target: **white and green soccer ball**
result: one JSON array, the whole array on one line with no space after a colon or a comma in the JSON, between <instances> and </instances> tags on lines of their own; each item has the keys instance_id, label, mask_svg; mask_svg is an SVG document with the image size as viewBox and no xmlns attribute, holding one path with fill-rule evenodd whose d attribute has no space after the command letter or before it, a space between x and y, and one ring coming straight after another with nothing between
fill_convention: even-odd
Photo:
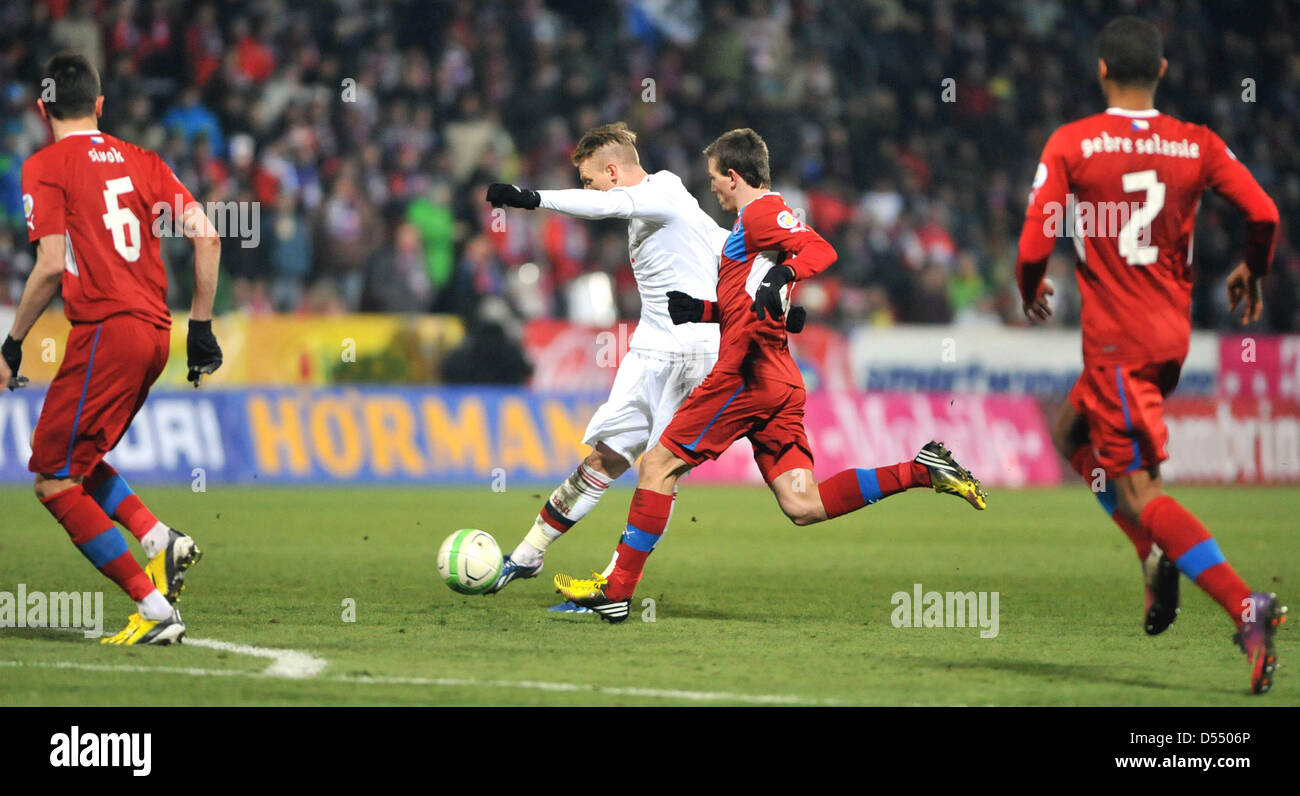
<instances>
[{"instance_id":1,"label":"white and green soccer ball","mask_svg":"<svg viewBox=\"0 0 1300 796\"><path fill-rule=\"evenodd\" d=\"M437 556L437 566L439 574L445 584L454 591L464 594L482 594L495 583L502 569L503 557L498 544L491 534L478 529L460 529L449 535L442 544Z\"/></svg>"}]
</instances>

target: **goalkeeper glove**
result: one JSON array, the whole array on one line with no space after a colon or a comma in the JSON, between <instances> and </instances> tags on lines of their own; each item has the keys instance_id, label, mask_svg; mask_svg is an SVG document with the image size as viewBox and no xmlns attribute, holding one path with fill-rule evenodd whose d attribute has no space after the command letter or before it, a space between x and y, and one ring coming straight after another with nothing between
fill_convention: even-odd
<instances>
[{"instance_id":1,"label":"goalkeeper glove","mask_svg":"<svg viewBox=\"0 0 1300 796\"><path fill-rule=\"evenodd\" d=\"M198 321L190 319L187 340L187 355L188 379L198 389L202 375L212 373L222 365L222 352L211 329L211 321Z\"/></svg>"},{"instance_id":2,"label":"goalkeeper glove","mask_svg":"<svg viewBox=\"0 0 1300 796\"><path fill-rule=\"evenodd\" d=\"M782 265L776 265L769 269L756 293L752 308L760 320L764 320L769 313L773 319L781 319L784 314L783 300L781 292L783 287L795 281L794 273L789 267Z\"/></svg>"},{"instance_id":3,"label":"goalkeeper glove","mask_svg":"<svg viewBox=\"0 0 1300 796\"><path fill-rule=\"evenodd\" d=\"M527 189L521 189L514 185L494 183L487 188L486 200L495 207L507 206L524 209L536 209L540 204L541 198L538 191Z\"/></svg>"},{"instance_id":4,"label":"goalkeeper glove","mask_svg":"<svg viewBox=\"0 0 1300 796\"><path fill-rule=\"evenodd\" d=\"M668 299L668 312L675 325L700 322L703 317L705 304L703 300L696 299L681 291L671 291L667 293Z\"/></svg>"}]
</instances>

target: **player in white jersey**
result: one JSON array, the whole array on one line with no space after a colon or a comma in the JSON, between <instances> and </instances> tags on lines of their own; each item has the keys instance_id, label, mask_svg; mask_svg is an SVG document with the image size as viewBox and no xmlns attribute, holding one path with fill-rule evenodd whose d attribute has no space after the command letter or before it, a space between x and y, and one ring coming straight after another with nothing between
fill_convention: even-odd
<instances>
[{"instance_id":1,"label":"player in white jersey","mask_svg":"<svg viewBox=\"0 0 1300 796\"><path fill-rule=\"evenodd\" d=\"M675 174L664 170L648 175L640 165L635 134L621 122L592 129L578 143L571 157L585 189L535 191L504 184L490 185L486 200L497 207L545 208L588 219L628 218L629 255L642 303L640 321L630 341L628 355L620 362L609 398L595 413L586 429L584 442L592 446L591 453L551 495L514 551L505 556L501 575L489 593L496 593L515 578L533 578L541 571L546 548L593 509L611 483L628 470L648 447L653 445L687 395L705 378L718 357L719 333L716 324L673 324L667 294L674 291L715 301L720 252L728 234L709 217Z\"/></svg>"}]
</instances>

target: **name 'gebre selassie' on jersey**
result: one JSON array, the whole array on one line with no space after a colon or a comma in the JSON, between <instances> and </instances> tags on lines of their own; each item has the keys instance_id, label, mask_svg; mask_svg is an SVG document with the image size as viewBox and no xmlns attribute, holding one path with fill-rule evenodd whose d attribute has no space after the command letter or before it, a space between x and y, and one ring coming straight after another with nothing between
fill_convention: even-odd
<instances>
[{"instance_id":1,"label":"name 'gebre selassie' on jersey","mask_svg":"<svg viewBox=\"0 0 1300 796\"><path fill-rule=\"evenodd\" d=\"M1094 154L1105 153L1126 153L1149 154L1195 159L1200 158L1200 145L1186 138L1176 141L1164 139L1158 133L1153 133L1148 137L1134 139L1126 136L1114 136L1103 131L1100 135L1082 139L1080 143L1083 157L1088 158Z\"/></svg>"}]
</instances>

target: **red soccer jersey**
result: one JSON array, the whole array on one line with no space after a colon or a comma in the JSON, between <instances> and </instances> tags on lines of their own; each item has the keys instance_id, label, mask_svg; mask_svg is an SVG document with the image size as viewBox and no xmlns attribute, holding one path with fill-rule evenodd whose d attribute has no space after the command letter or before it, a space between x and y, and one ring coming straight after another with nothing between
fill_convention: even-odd
<instances>
[{"instance_id":1,"label":"red soccer jersey","mask_svg":"<svg viewBox=\"0 0 1300 796\"><path fill-rule=\"evenodd\" d=\"M1265 273L1270 259L1279 215L1273 202L1217 135L1204 126L1180 121L1153 110L1129 111L1114 108L1060 127L1047 141L1034 180L1019 246L1018 280L1025 301L1034 299L1057 235L1071 235L1078 260L1076 275L1082 301L1083 354L1085 363L1100 365L1136 364L1185 358L1190 334L1192 240L1196 213L1203 190L1209 186L1247 215L1250 238L1245 258L1253 273Z\"/></svg>"},{"instance_id":2,"label":"red soccer jersey","mask_svg":"<svg viewBox=\"0 0 1300 796\"><path fill-rule=\"evenodd\" d=\"M157 154L95 130L73 133L33 154L22 166L22 189L29 238L33 243L43 236L63 234L67 248L61 292L67 317L71 323L98 323L113 315L126 313L167 329L172 322L166 303L167 281L154 224L159 204L168 206L177 218L195 199Z\"/></svg>"},{"instance_id":3,"label":"red soccer jersey","mask_svg":"<svg viewBox=\"0 0 1300 796\"><path fill-rule=\"evenodd\" d=\"M800 221L777 193L769 192L752 201L741 210L723 249L720 260L717 304L720 327L720 349L715 371L754 377L803 387L802 375L789 353L784 321L769 317L759 320L752 308L755 294L768 270L777 263L791 266L797 279L809 278L830 266L838 257L833 248L817 233Z\"/></svg>"}]
</instances>

